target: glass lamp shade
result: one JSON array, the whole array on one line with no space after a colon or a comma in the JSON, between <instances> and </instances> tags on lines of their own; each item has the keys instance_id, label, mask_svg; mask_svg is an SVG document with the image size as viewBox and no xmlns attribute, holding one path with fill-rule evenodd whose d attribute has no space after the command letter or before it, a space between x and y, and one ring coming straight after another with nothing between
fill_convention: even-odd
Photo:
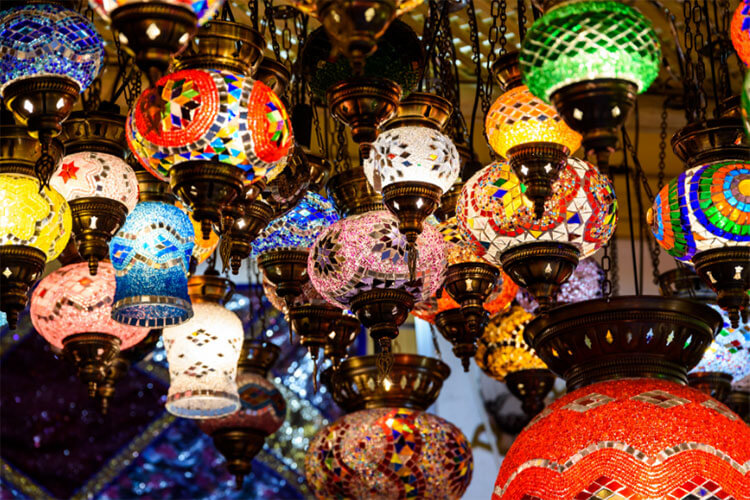
<instances>
[{"instance_id":1,"label":"glass lamp shade","mask_svg":"<svg viewBox=\"0 0 750 500\"><path fill-rule=\"evenodd\" d=\"M363 163L364 172L369 182L377 192L391 184L403 182L422 182L438 186L444 194L453 184L460 172L460 161L457 150L449 137L438 131L426 127L412 126L403 126L381 132L373 144L369 156Z\"/></svg>"},{"instance_id":2,"label":"glass lamp shade","mask_svg":"<svg viewBox=\"0 0 750 500\"><path fill-rule=\"evenodd\" d=\"M459 229L456 217L452 217L437 225L436 228L444 238L447 263L449 265L467 262L476 262L489 263L480 255L484 253L483 249L473 238L469 239L465 238Z\"/></svg>"},{"instance_id":3,"label":"glass lamp shade","mask_svg":"<svg viewBox=\"0 0 750 500\"><path fill-rule=\"evenodd\" d=\"M260 180L273 165L287 155L292 143L291 124L285 106L271 89L260 81L227 71L188 69L163 76L156 84L141 95L126 120L126 136L131 150L144 167L162 180L166 180L173 165L189 161L210 161L233 165L244 171L248 181Z\"/></svg>"},{"instance_id":4,"label":"glass lamp shade","mask_svg":"<svg viewBox=\"0 0 750 500\"><path fill-rule=\"evenodd\" d=\"M659 243L671 255L681 261L690 262L696 253L712 249L733 246L750 246L750 162L729 161L695 167L685 171L665 185L657 195L647 217L652 232Z\"/></svg>"},{"instance_id":5,"label":"glass lamp shade","mask_svg":"<svg viewBox=\"0 0 750 500\"><path fill-rule=\"evenodd\" d=\"M526 324L533 319L534 315L528 312L522 307L514 304L509 311L496 315L491 318L477 342L477 351L475 358L477 364L486 374L495 379L502 382L509 373L529 369L543 369L547 368L546 364L536 355L534 350L525 342L523 335Z\"/></svg>"},{"instance_id":6,"label":"glass lamp shade","mask_svg":"<svg viewBox=\"0 0 750 500\"><path fill-rule=\"evenodd\" d=\"M555 303L560 304L575 303L602 297L601 288L605 273L594 259L590 258L579 262L568 281L562 284L558 292L555 296ZM525 310L532 313L538 309L539 305L529 293L524 289L520 289L516 297L517 302Z\"/></svg>"},{"instance_id":7,"label":"glass lamp shade","mask_svg":"<svg viewBox=\"0 0 750 500\"><path fill-rule=\"evenodd\" d=\"M420 498L460 498L470 483L473 469L473 459L469 443L458 428L439 417L427 413L405 408L380 408L358 411L344 416L319 432L313 439L305 457L305 470L308 482L317 498L368 498L391 499Z\"/></svg>"},{"instance_id":8,"label":"glass lamp shade","mask_svg":"<svg viewBox=\"0 0 750 500\"><path fill-rule=\"evenodd\" d=\"M417 241L419 252L416 269L415 280L410 280L407 259L407 241L399 231L397 218L387 211L373 211L341 220L323 230L316 240L308 259L308 274L313 285L325 299L343 309L347 309L353 297L362 292L378 288L403 289L411 293L416 302L424 301L433 295L442 283L446 264L444 243L441 235L431 224L426 224Z\"/></svg>"},{"instance_id":9,"label":"glass lamp shade","mask_svg":"<svg viewBox=\"0 0 750 500\"><path fill-rule=\"evenodd\" d=\"M193 315L187 289L187 275L195 234L189 218L184 212L175 206L160 202L140 202L128 216L124 225L110 242L110 258L115 269L117 285L112 315L115 320L121 323L155 328L178 324L187 320Z\"/></svg>"},{"instance_id":10,"label":"glass lamp shade","mask_svg":"<svg viewBox=\"0 0 750 500\"><path fill-rule=\"evenodd\" d=\"M545 202L545 210L540 220L534 217L533 203L524 195L525 187L506 162L495 162L476 173L465 185L457 202L456 211L459 226L464 237L476 240L486 253L485 259L499 266L501 255L505 250L528 243L552 241L573 245L581 251L580 259L591 255L610 239L614 232L617 219L617 203L612 185L609 180L588 162L571 157L553 185L553 193Z\"/></svg>"},{"instance_id":11,"label":"glass lamp shade","mask_svg":"<svg viewBox=\"0 0 750 500\"><path fill-rule=\"evenodd\" d=\"M7 84L24 78L53 75L66 77L76 82L81 92L87 88L98 74L103 63L103 41L90 21L75 11L58 4L32 3L4 10L0 14L0 90Z\"/></svg>"},{"instance_id":12,"label":"glass lamp shade","mask_svg":"<svg viewBox=\"0 0 750 500\"><path fill-rule=\"evenodd\" d=\"M315 240L322 230L339 220L339 216L335 210L332 201L314 192L308 192L302 200L291 210L286 214L274 220L262 230L260 234L252 243L252 251L255 256L271 251L285 249L310 249L313 245Z\"/></svg>"},{"instance_id":13,"label":"glass lamp shade","mask_svg":"<svg viewBox=\"0 0 750 500\"><path fill-rule=\"evenodd\" d=\"M54 260L65 248L71 235L72 221L70 209L64 198L55 189L45 188L40 191L39 181L35 177L18 174L6 173L0 175L0 236L0 245L23 245L36 248L45 254L48 262Z\"/></svg>"},{"instance_id":14,"label":"glass lamp shade","mask_svg":"<svg viewBox=\"0 0 750 500\"><path fill-rule=\"evenodd\" d=\"M745 65L750 66L750 0L740 0L739 4L732 17L730 28L732 42L736 52Z\"/></svg>"},{"instance_id":15,"label":"glass lamp shade","mask_svg":"<svg viewBox=\"0 0 750 500\"><path fill-rule=\"evenodd\" d=\"M275 433L282 425L286 417L286 403L281 393L268 379L256 373L248 372L242 372L237 377L237 383L241 407L239 411L223 417L201 420L199 426L205 433L210 434L223 429L240 428L247 428L261 431L267 435Z\"/></svg>"},{"instance_id":16,"label":"glass lamp shade","mask_svg":"<svg viewBox=\"0 0 750 500\"><path fill-rule=\"evenodd\" d=\"M600 79L615 79L628 81L636 85L638 92L644 92L658 76L661 60L661 51L659 41L651 23L644 15L632 7L613 0L585 0L564 3L552 8L533 24L523 41L519 58L523 80L533 94L547 102L555 91L568 85L584 81Z\"/></svg>"},{"instance_id":17,"label":"glass lamp shade","mask_svg":"<svg viewBox=\"0 0 750 500\"><path fill-rule=\"evenodd\" d=\"M559 144L567 147L570 153L574 152L581 146L582 136L570 128L552 106L546 104L539 98L533 95L524 84L506 91L492 104L485 121L485 128L489 143L493 150L502 157L507 158L507 151L515 146L531 142L546 142Z\"/></svg>"},{"instance_id":18,"label":"glass lamp shade","mask_svg":"<svg viewBox=\"0 0 750 500\"><path fill-rule=\"evenodd\" d=\"M219 243L219 236L213 228L212 229L207 240L199 236L194 239L194 246L192 252L192 257L196 259L196 263L199 264L203 262L212 255ZM178 201L175 205L179 208L188 216L193 227L194 234L201 235L201 231L202 227L200 222L195 220L191 211L184 205Z\"/></svg>"},{"instance_id":19,"label":"glass lamp shade","mask_svg":"<svg viewBox=\"0 0 750 500\"><path fill-rule=\"evenodd\" d=\"M492 499L551 498L663 498L678 499L701 498L742 498L748 496L747 465L750 460L750 428L725 406L698 390L669 381L656 379L623 379L592 384L574 391L560 398L536 416L516 439L502 462Z\"/></svg>"},{"instance_id":20,"label":"glass lamp shade","mask_svg":"<svg viewBox=\"0 0 750 500\"><path fill-rule=\"evenodd\" d=\"M139 189L137 179L131 167L122 159L109 154L96 152L79 152L64 157L60 165L53 175L50 182L51 187L55 189L68 201L89 197L102 197L121 202L129 211L133 210L138 200Z\"/></svg>"},{"instance_id":21,"label":"glass lamp shade","mask_svg":"<svg viewBox=\"0 0 750 500\"><path fill-rule=\"evenodd\" d=\"M35 330L53 346L59 349L63 349L63 340L72 335L84 333L101 333L111 335L120 339L120 350L127 349L141 341L149 332L148 328L123 325L116 322L110 317L115 291L115 270L109 262L101 261L97 275L90 276L87 262L70 264L55 271L44 278L35 289L31 298L30 316Z\"/></svg>"},{"instance_id":22,"label":"glass lamp shade","mask_svg":"<svg viewBox=\"0 0 750 500\"><path fill-rule=\"evenodd\" d=\"M723 326L707 349L698 365L691 372L719 372L731 375L734 382L739 381L750 375L750 322L741 322L738 328L732 328L728 314L718 306L711 304L712 308L722 315L724 322Z\"/></svg>"},{"instance_id":23,"label":"glass lamp shade","mask_svg":"<svg viewBox=\"0 0 750 500\"><path fill-rule=\"evenodd\" d=\"M194 316L188 321L180 325L163 329L163 334L170 374L170 385L167 397L166 410L178 417L200 419L225 416L233 413L241 407L236 380L237 365L243 339L243 330L242 323L238 316L217 303L200 302L193 305Z\"/></svg>"},{"instance_id":24,"label":"glass lamp shade","mask_svg":"<svg viewBox=\"0 0 750 500\"><path fill-rule=\"evenodd\" d=\"M185 7L193 11L198 19L198 24L202 25L211 18L221 5L224 0L158 0L161 2ZM108 20L110 13L118 7L128 4L144 2L148 2L150 0L89 0L90 4L94 9L103 19Z\"/></svg>"}]
</instances>

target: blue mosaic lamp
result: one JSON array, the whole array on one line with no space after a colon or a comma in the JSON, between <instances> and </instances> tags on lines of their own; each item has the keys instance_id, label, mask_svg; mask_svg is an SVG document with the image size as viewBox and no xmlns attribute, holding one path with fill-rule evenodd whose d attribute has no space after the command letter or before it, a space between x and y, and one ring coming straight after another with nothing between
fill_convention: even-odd
<instances>
[{"instance_id":1,"label":"blue mosaic lamp","mask_svg":"<svg viewBox=\"0 0 750 500\"><path fill-rule=\"evenodd\" d=\"M700 362L690 374L714 372L726 374L732 377L732 383L739 382L746 378L750 379L750 322L741 322L737 328L732 328L728 313L722 310L718 305L710 304L711 307L721 314L724 324L704 354Z\"/></svg>"},{"instance_id":2,"label":"blue mosaic lamp","mask_svg":"<svg viewBox=\"0 0 750 500\"><path fill-rule=\"evenodd\" d=\"M188 216L176 206L160 201L144 201L139 203L128 216L123 226L110 242L110 258L116 272L116 289L112 314L113 319L124 324L156 328L180 324L191 318L193 313L187 287L187 275L195 237L193 226Z\"/></svg>"}]
</instances>

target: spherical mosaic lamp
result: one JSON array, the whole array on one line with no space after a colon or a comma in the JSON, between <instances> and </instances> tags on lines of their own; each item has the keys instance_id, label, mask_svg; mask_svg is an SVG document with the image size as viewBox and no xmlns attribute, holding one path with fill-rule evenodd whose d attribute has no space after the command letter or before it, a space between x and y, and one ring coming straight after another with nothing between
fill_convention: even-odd
<instances>
[{"instance_id":1,"label":"spherical mosaic lamp","mask_svg":"<svg viewBox=\"0 0 750 500\"><path fill-rule=\"evenodd\" d=\"M750 1L746 0L740 0L739 4L732 17L730 29L732 43L736 52L740 59L744 62L746 66L750 66Z\"/></svg>"},{"instance_id":2,"label":"spherical mosaic lamp","mask_svg":"<svg viewBox=\"0 0 750 500\"><path fill-rule=\"evenodd\" d=\"M189 217L176 206L160 201L141 201L129 214L123 226L110 242L110 258L115 269L117 285L112 313L112 318L121 323L156 328L179 324L189 319L193 314L187 288L187 277L195 234Z\"/></svg>"},{"instance_id":3,"label":"spherical mosaic lamp","mask_svg":"<svg viewBox=\"0 0 750 500\"><path fill-rule=\"evenodd\" d=\"M74 263L61 268L45 277L35 289L32 295L30 312L32 323L37 332L54 347L62 350L66 358L75 364L80 378L87 383L92 397L96 392L97 384L103 380L108 365L120 352L140 342L150 331L146 328L118 324L110 317L115 291L115 270L109 262L102 261L97 275L90 276L87 263Z\"/></svg>"},{"instance_id":4,"label":"spherical mosaic lamp","mask_svg":"<svg viewBox=\"0 0 750 500\"><path fill-rule=\"evenodd\" d=\"M194 315L190 320L177 326L164 328L163 335L170 375L170 385L167 397L166 410L181 418L201 419L226 416L235 412L240 408L240 403L236 380L237 368L243 337L243 326L238 316L223 306L234 291L234 285L228 280L213 275L192 276L189 283Z\"/></svg>"},{"instance_id":5,"label":"spherical mosaic lamp","mask_svg":"<svg viewBox=\"0 0 750 500\"><path fill-rule=\"evenodd\" d=\"M227 468L235 477L238 490L242 487L244 476L250 472L252 459L262 449L266 437L278 431L286 417L286 403L281 393L268 378L268 373L278 357L280 348L269 342L256 339L246 339L240 356L237 383L241 407L237 412L223 417L201 420L199 424L201 430L212 437L214 444L227 461Z\"/></svg>"},{"instance_id":6,"label":"spherical mosaic lamp","mask_svg":"<svg viewBox=\"0 0 750 500\"><path fill-rule=\"evenodd\" d=\"M594 149L600 162L606 163L608 153L616 147L619 128L625 121L636 99L636 94L645 92L658 75L661 62L661 52L659 40L650 21L634 7L612 0L585 0L569 2L546 2L553 5L531 27L523 41L520 56L520 62L523 79L531 93L547 102L552 102L569 127L583 135L583 143L587 152Z\"/></svg>"},{"instance_id":7,"label":"spherical mosaic lamp","mask_svg":"<svg viewBox=\"0 0 750 500\"><path fill-rule=\"evenodd\" d=\"M13 112L17 120L24 125L31 136L40 140L42 145L42 154L36 165L36 172L45 187L56 166L48 151L50 140L61 132L61 124L69 115L80 93L88 87L99 72L103 63L103 42L92 23L82 15L58 3L38 3L34 2L13 7L0 12L0 94L9 110Z\"/></svg>"},{"instance_id":8,"label":"spherical mosaic lamp","mask_svg":"<svg viewBox=\"0 0 750 500\"><path fill-rule=\"evenodd\" d=\"M718 294L718 304L729 313L732 325L737 328L741 314L746 316L750 303L747 293L750 287L750 163L741 161L724 161L690 168L671 181L656 195L653 206L648 211L647 220L657 241L671 255L681 261L693 264L701 277Z\"/></svg>"},{"instance_id":9,"label":"spherical mosaic lamp","mask_svg":"<svg viewBox=\"0 0 750 500\"><path fill-rule=\"evenodd\" d=\"M434 359L414 355L398 354L393 369L395 380L405 380L401 385L395 383L387 389L374 382L377 376L374 356L350 358L342 363L338 376L339 384L330 384L334 399L348 413L323 429L313 438L305 458L305 471L309 485L317 498L371 498L394 499L421 498L461 498L472 478L473 459L469 443L459 429L449 422L425 411L436 399L443 381L450 372L447 365Z\"/></svg>"},{"instance_id":10,"label":"spherical mosaic lamp","mask_svg":"<svg viewBox=\"0 0 750 500\"><path fill-rule=\"evenodd\" d=\"M485 253L484 257L491 262L502 266L505 272L519 285L529 290L539 303L542 310L549 308L560 285L569 278L581 258L588 257L609 241L614 231L617 218L617 201L610 181L588 162L571 157L553 185L553 194L545 203L545 211L540 219L535 217L531 202L524 194L526 189L507 163L495 162L484 168L467 181L457 203L456 213L459 225L466 238L475 240Z\"/></svg>"}]
</instances>

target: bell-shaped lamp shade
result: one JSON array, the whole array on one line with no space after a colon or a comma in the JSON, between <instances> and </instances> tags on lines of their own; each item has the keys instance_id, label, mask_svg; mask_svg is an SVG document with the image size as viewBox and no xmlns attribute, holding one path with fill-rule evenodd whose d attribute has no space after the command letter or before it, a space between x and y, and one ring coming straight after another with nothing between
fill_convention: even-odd
<instances>
[{"instance_id":1,"label":"bell-shaped lamp shade","mask_svg":"<svg viewBox=\"0 0 750 500\"><path fill-rule=\"evenodd\" d=\"M117 286L112 314L113 318L121 323L155 328L178 324L187 320L193 315L187 289L187 273L195 235L191 221L183 211L172 205L160 202L142 202L137 204L118 233L112 239L110 246L110 257L116 272Z\"/></svg>"},{"instance_id":2,"label":"bell-shaped lamp shade","mask_svg":"<svg viewBox=\"0 0 750 500\"><path fill-rule=\"evenodd\" d=\"M149 332L148 328L124 325L116 322L110 317L115 291L115 270L109 262L102 261L95 276L89 275L88 264L84 262L71 264L57 270L45 277L34 290L31 299L30 315L34 329L54 347L62 350L64 339L72 335L86 333L100 333L114 336L120 340L120 350L127 349L141 341Z\"/></svg>"},{"instance_id":3,"label":"bell-shaped lamp shade","mask_svg":"<svg viewBox=\"0 0 750 500\"><path fill-rule=\"evenodd\" d=\"M21 245L33 247L43 252L48 263L53 260L65 249L71 234L72 220L70 209L64 198L55 189L45 188L40 191L39 181L35 177L19 174L5 173L0 176L0 245Z\"/></svg>"},{"instance_id":4,"label":"bell-shaped lamp shade","mask_svg":"<svg viewBox=\"0 0 750 500\"><path fill-rule=\"evenodd\" d=\"M378 192L388 185L403 182L422 182L438 186L444 194L452 185L460 173L460 161L457 150L451 139L441 132L426 127L412 126L403 126L381 132L373 144L369 156L363 164L364 171L369 183Z\"/></svg>"},{"instance_id":5,"label":"bell-shaped lamp shade","mask_svg":"<svg viewBox=\"0 0 750 500\"><path fill-rule=\"evenodd\" d=\"M733 15L730 27L731 39L736 52L746 66L750 66L750 0L740 0L739 4Z\"/></svg>"},{"instance_id":6,"label":"bell-shaped lamp shade","mask_svg":"<svg viewBox=\"0 0 750 500\"><path fill-rule=\"evenodd\" d=\"M650 21L635 8L613 0L586 0L570 2L564 2L550 9L532 25L523 41L519 59L524 82L532 94L550 103L550 96L560 88L583 81L609 79L625 80L635 85L638 92L644 92L658 75L661 64L661 52L659 40Z\"/></svg>"},{"instance_id":7,"label":"bell-shaped lamp shade","mask_svg":"<svg viewBox=\"0 0 750 500\"><path fill-rule=\"evenodd\" d=\"M343 309L347 309L353 297L362 292L378 288L403 289L409 292L417 302L424 301L433 295L443 282L445 267L445 246L441 235L432 225L426 224L417 241L419 252L415 281L410 280L407 259L407 243L405 237L400 233L396 217L387 211L373 211L341 220L323 230L316 240L308 259L308 274L313 285L325 299Z\"/></svg>"},{"instance_id":8,"label":"bell-shaped lamp shade","mask_svg":"<svg viewBox=\"0 0 750 500\"><path fill-rule=\"evenodd\" d=\"M690 262L696 253L718 248L734 246L750 246L750 162L729 161L695 167L685 171L665 185L657 195L647 217L651 230L659 244L671 255L682 262Z\"/></svg>"},{"instance_id":9,"label":"bell-shaped lamp shade","mask_svg":"<svg viewBox=\"0 0 750 500\"><path fill-rule=\"evenodd\" d=\"M602 283L604 279L604 272L598 263L592 258L581 260L569 279L561 285L559 290L556 295L554 302L560 305L595 299L602 297ZM516 299L519 305L528 312L532 313L536 311L539 305L529 293L524 289L519 289Z\"/></svg>"},{"instance_id":10,"label":"bell-shaped lamp shade","mask_svg":"<svg viewBox=\"0 0 750 500\"><path fill-rule=\"evenodd\" d=\"M253 241L252 246L253 255L257 256L270 251L281 250L309 250L313 245L315 240L322 230L339 220L339 216L335 210L332 201L314 192L308 192L302 200L291 210L286 214L272 221L263 229L258 237Z\"/></svg>"},{"instance_id":11,"label":"bell-shaped lamp shade","mask_svg":"<svg viewBox=\"0 0 750 500\"><path fill-rule=\"evenodd\" d=\"M193 305L194 316L188 321L180 325L164 329L163 336L169 365L170 381L166 407L169 412L179 417L197 419L219 417L233 413L241 407L236 380L237 368L243 337L242 323L238 316L219 304L210 302L200 302Z\"/></svg>"},{"instance_id":12,"label":"bell-shaped lamp shade","mask_svg":"<svg viewBox=\"0 0 750 500\"><path fill-rule=\"evenodd\" d=\"M25 78L50 75L66 77L75 82L82 93L88 87L99 72L104 60L103 42L92 23L82 15L57 3L29 3L15 7L0 12L0 95L6 84Z\"/></svg>"},{"instance_id":13,"label":"bell-shaped lamp shade","mask_svg":"<svg viewBox=\"0 0 750 500\"><path fill-rule=\"evenodd\" d=\"M161 2L185 7L193 11L198 20L198 24L202 25L212 17L222 4L224 0L158 0ZM151 0L89 0L89 3L94 9L103 19L108 20L110 13L118 7L128 4L146 2Z\"/></svg>"},{"instance_id":14,"label":"bell-shaped lamp shade","mask_svg":"<svg viewBox=\"0 0 750 500\"><path fill-rule=\"evenodd\" d=\"M154 86L143 93L127 117L126 136L131 150L145 168L163 180L167 180L173 165L189 161L206 161L219 162L237 167L244 171L248 181L259 181L275 163L286 157L293 141L290 120L284 105L276 94L265 84L248 77L226 71L187 69L163 76Z\"/></svg>"},{"instance_id":15,"label":"bell-shaped lamp shade","mask_svg":"<svg viewBox=\"0 0 750 500\"><path fill-rule=\"evenodd\" d=\"M739 382L750 376L750 322L740 322L739 328L732 328L728 314L718 306L711 303L711 307L721 314L724 322L722 327L706 350L698 365L690 373L703 372L718 372L728 374L733 377L733 383Z\"/></svg>"},{"instance_id":16,"label":"bell-shaped lamp shade","mask_svg":"<svg viewBox=\"0 0 750 500\"><path fill-rule=\"evenodd\" d=\"M532 94L525 85L520 85L505 92L494 102L489 111L485 123L485 129L489 143L493 150L502 157L507 158L507 150L519 145L532 142L545 142L559 144L566 147L570 153L575 152L581 144L581 135L570 128L554 108Z\"/></svg>"},{"instance_id":17,"label":"bell-shaped lamp shade","mask_svg":"<svg viewBox=\"0 0 750 500\"><path fill-rule=\"evenodd\" d=\"M572 245L579 249L581 259L591 255L610 239L614 232L617 219L617 203L611 182L591 164L570 156L567 165L553 185L553 194L545 203L545 211L540 219L535 218L532 202L524 195L525 187L506 162L495 162L478 172L465 184L456 206L458 223L465 237L475 239L486 252L485 258L496 265L500 265L500 255L507 250L527 243L552 241Z\"/></svg>"}]
</instances>

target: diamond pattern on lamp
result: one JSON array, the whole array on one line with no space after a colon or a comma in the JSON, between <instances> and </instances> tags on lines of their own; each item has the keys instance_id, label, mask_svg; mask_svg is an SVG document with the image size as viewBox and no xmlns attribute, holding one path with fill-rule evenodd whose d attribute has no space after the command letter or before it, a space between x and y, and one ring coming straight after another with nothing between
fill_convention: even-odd
<instances>
[{"instance_id":1,"label":"diamond pattern on lamp","mask_svg":"<svg viewBox=\"0 0 750 500\"><path fill-rule=\"evenodd\" d=\"M632 397L633 400L649 403L666 409L686 404L691 402L662 390L653 390Z\"/></svg>"},{"instance_id":2,"label":"diamond pattern on lamp","mask_svg":"<svg viewBox=\"0 0 750 500\"><path fill-rule=\"evenodd\" d=\"M707 408L712 409L723 415L731 420L736 420L737 416L732 412L724 405L713 399L708 399L701 403L701 405Z\"/></svg>"},{"instance_id":3,"label":"diamond pattern on lamp","mask_svg":"<svg viewBox=\"0 0 750 500\"><path fill-rule=\"evenodd\" d=\"M582 413L606 404L615 400L608 396L596 393L591 393L564 406L561 408Z\"/></svg>"}]
</instances>

